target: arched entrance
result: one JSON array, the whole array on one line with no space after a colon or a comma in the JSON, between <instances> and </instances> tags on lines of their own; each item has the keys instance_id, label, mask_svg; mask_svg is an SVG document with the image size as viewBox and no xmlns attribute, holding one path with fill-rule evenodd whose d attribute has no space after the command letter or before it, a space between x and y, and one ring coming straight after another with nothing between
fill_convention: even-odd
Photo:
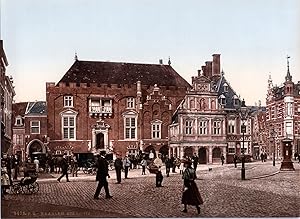
<instances>
[{"instance_id":1,"label":"arched entrance","mask_svg":"<svg viewBox=\"0 0 300 219\"><path fill-rule=\"evenodd\" d=\"M102 133L98 133L96 136L96 144L95 148L98 149L104 149L104 134Z\"/></svg>"},{"instance_id":2,"label":"arched entrance","mask_svg":"<svg viewBox=\"0 0 300 219\"><path fill-rule=\"evenodd\" d=\"M163 161L164 163L166 156L167 154L168 156L169 152L169 147L167 145L163 145L159 150L160 155L161 153L161 158Z\"/></svg>"},{"instance_id":3,"label":"arched entrance","mask_svg":"<svg viewBox=\"0 0 300 219\"><path fill-rule=\"evenodd\" d=\"M186 147L184 150L184 156L186 157L190 157L190 159L193 155L193 151L192 147Z\"/></svg>"},{"instance_id":4,"label":"arched entrance","mask_svg":"<svg viewBox=\"0 0 300 219\"><path fill-rule=\"evenodd\" d=\"M201 147L198 152L199 162L201 164L207 164L207 151L205 147Z\"/></svg>"},{"instance_id":5,"label":"arched entrance","mask_svg":"<svg viewBox=\"0 0 300 219\"><path fill-rule=\"evenodd\" d=\"M156 154L154 146L151 145L149 146L144 149L144 153L146 156L146 158L149 158L150 152L152 152L154 157L155 158L156 158Z\"/></svg>"},{"instance_id":6,"label":"arched entrance","mask_svg":"<svg viewBox=\"0 0 300 219\"><path fill-rule=\"evenodd\" d=\"M27 156L31 158L33 160L35 156L32 154L44 154L46 153L46 149L42 142L39 140L34 140L30 142L27 147Z\"/></svg>"},{"instance_id":7,"label":"arched entrance","mask_svg":"<svg viewBox=\"0 0 300 219\"><path fill-rule=\"evenodd\" d=\"M218 147L217 147L213 149L212 154L212 159L213 163L220 163L221 161L221 149Z\"/></svg>"},{"instance_id":8,"label":"arched entrance","mask_svg":"<svg viewBox=\"0 0 300 219\"><path fill-rule=\"evenodd\" d=\"M164 156L168 155L169 153L169 149L168 145L164 145L159 149L159 153L163 155Z\"/></svg>"}]
</instances>

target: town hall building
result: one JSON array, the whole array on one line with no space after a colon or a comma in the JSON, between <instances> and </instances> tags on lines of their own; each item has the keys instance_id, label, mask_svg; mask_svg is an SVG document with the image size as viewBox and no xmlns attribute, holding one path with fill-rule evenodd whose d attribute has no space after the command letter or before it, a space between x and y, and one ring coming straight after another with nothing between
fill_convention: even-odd
<instances>
[{"instance_id":1,"label":"town hall building","mask_svg":"<svg viewBox=\"0 0 300 219\"><path fill-rule=\"evenodd\" d=\"M186 93L192 86L185 80L171 67L170 60L168 66L161 62L157 64L145 64L114 62L88 61L78 60L76 56L74 63L58 83L46 83L48 142L48 148L53 154L72 153L96 153L103 149L114 154L136 154L141 151L146 152L154 151L167 154L169 150L168 141L168 128L172 121L172 116L183 99Z\"/></svg>"}]
</instances>

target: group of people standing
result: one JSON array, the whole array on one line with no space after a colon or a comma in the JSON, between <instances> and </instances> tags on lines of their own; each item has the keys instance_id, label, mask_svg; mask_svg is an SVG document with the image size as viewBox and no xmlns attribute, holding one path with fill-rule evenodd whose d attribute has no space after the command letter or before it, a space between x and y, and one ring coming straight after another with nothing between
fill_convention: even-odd
<instances>
[{"instance_id":1,"label":"group of people standing","mask_svg":"<svg viewBox=\"0 0 300 219\"><path fill-rule=\"evenodd\" d=\"M21 164L21 162L17 154L13 155L10 156L5 153L3 153L1 159L1 193L3 196L7 193L7 189L12 185L12 180L17 180L18 175L19 177L19 172Z\"/></svg>"}]
</instances>

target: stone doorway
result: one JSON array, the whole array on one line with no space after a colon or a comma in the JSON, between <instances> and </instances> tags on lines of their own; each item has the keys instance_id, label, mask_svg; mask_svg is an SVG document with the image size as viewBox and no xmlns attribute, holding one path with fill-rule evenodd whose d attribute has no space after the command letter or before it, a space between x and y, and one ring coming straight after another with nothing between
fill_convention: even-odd
<instances>
[{"instance_id":1,"label":"stone doorway","mask_svg":"<svg viewBox=\"0 0 300 219\"><path fill-rule=\"evenodd\" d=\"M198 152L199 162L201 164L207 164L207 151L205 147L201 147L203 148L200 148Z\"/></svg>"},{"instance_id":2,"label":"stone doorway","mask_svg":"<svg viewBox=\"0 0 300 219\"><path fill-rule=\"evenodd\" d=\"M193 151L192 147L186 147L184 150L184 157L190 157L190 159L193 155Z\"/></svg>"},{"instance_id":3,"label":"stone doorway","mask_svg":"<svg viewBox=\"0 0 300 219\"><path fill-rule=\"evenodd\" d=\"M104 134L102 133L98 133L96 136L96 143L95 147L97 150L100 149L104 149Z\"/></svg>"},{"instance_id":4,"label":"stone doorway","mask_svg":"<svg viewBox=\"0 0 300 219\"><path fill-rule=\"evenodd\" d=\"M213 149L212 154L212 162L215 163L221 163L221 149L218 147L217 147Z\"/></svg>"}]
</instances>

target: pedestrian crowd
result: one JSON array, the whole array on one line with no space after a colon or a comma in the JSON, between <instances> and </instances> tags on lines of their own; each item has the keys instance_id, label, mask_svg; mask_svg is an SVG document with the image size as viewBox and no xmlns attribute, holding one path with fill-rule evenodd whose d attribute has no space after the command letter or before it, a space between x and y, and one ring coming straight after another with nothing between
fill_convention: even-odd
<instances>
[{"instance_id":1,"label":"pedestrian crowd","mask_svg":"<svg viewBox=\"0 0 300 219\"><path fill-rule=\"evenodd\" d=\"M187 212L187 206L190 205L195 206L198 214L200 214L200 205L203 204L203 200L200 194L195 181L197 178L196 170L199 162L199 158L196 153L193 156L180 159L172 155L170 157L167 155L163 156L160 154L156 155L153 151L147 158L145 154L138 156L127 155L122 158L121 154L116 154L116 158L112 164L115 170L117 184L121 184L122 180L122 172L124 172L124 178L127 179L130 177L130 170L141 167L141 175L146 175L146 169L147 171L156 175L155 180L155 187L163 187L164 176L161 170L162 166L165 166L165 176L169 177L171 172L175 174L177 168L182 176L183 182L181 202L184 208L183 208L182 212ZM24 177L29 176L31 171L38 173L41 169L41 165L40 161L36 156L32 161L29 157L23 165L19 158L17 155L9 156L6 154L2 154L1 163L1 193L3 198L12 184L12 180L16 180L20 174L20 167L22 166L24 170ZM44 166L45 170L48 168L48 172L62 173L57 180L59 183L65 176L66 182L70 182L69 177L69 170L74 178L77 176L78 168L78 158L74 155L68 156L65 154L61 157L50 157ZM103 186L105 193L105 198L112 198L109 189L107 178L110 178L109 171L110 164L106 157L106 151L101 151L99 155L96 156L94 167L96 170L96 181L98 182L93 198L98 199ZM265 162L267 158L267 154L263 151L260 156L262 162ZM233 158L234 165L236 168L239 157L234 153ZM295 152L294 159L300 161L300 154ZM220 159L223 166L225 158L223 154L221 154Z\"/></svg>"}]
</instances>

